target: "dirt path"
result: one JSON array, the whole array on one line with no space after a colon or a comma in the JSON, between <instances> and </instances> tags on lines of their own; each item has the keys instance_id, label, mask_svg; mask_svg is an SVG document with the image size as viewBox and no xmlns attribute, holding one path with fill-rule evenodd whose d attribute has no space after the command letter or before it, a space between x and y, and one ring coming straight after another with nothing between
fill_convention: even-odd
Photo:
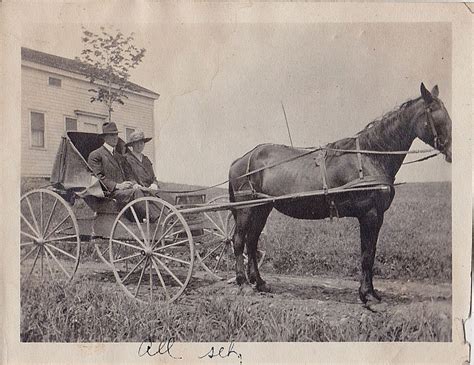
<instances>
[{"instance_id":1,"label":"dirt path","mask_svg":"<svg viewBox=\"0 0 474 365\"><path fill-rule=\"evenodd\" d=\"M349 279L322 277L307 277L284 275L266 274L265 279L271 288L271 293L258 293L250 285L239 288L236 284L212 279L209 275L197 269L183 294L177 302L190 305L205 298L221 296L241 301L248 306L261 305L291 309L295 309L299 312L311 314L316 312L329 321L340 321L353 316L361 316L369 312L362 304L358 297L359 281ZM451 309L451 298L452 292L450 283L431 284L419 281L414 281L375 279L374 285L382 297L382 302L369 305L371 309L378 312L391 312L415 310L419 304L428 304L438 312L450 317ZM102 263L98 264L90 262L82 265L78 274L100 281L105 285L116 285L114 276Z\"/></svg>"}]
</instances>

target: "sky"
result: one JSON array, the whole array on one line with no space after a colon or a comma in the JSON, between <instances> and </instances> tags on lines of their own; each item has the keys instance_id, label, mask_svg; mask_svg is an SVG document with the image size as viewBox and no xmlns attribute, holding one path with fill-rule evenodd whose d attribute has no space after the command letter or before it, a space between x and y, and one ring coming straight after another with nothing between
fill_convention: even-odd
<instances>
[{"instance_id":1,"label":"sky","mask_svg":"<svg viewBox=\"0 0 474 365\"><path fill-rule=\"evenodd\" d=\"M282 108L284 104L294 146L316 146L354 135L368 123L409 99L419 97L421 81L430 89L437 84L446 109L451 113L451 29L448 23L291 23L135 24L113 25L126 33L135 32L135 45L147 49L142 65L132 72L132 81L161 94L155 105L155 170L160 181L210 185L226 180L230 163L261 142L290 144ZM43 23L35 23L24 27L22 37L23 46L70 58L79 55L81 48L81 24L52 25ZM451 167L439 156L422 163L403 166L397 176L397 182L451 180ZM420 141L414 141L412 149L429 148ZM83 24L89 29L98 30L99 25ZM422 157L411 155L406 160Z\"/></svg>"}]
</instances>

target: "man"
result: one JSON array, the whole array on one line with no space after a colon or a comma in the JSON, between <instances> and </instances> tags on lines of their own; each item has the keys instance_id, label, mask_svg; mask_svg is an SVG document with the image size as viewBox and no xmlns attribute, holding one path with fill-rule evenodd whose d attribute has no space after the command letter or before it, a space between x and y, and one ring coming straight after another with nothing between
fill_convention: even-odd
<instances>
[{"instance_id":1,"label":"man","mask_svg":"<svg viewBox=\"0 0 474 365\"><path fill-rule=\"evenodd\" d=\"M123 206L135 199L146 196L140 189L140 186L137 181L130 166L122 154L116 149L119 141L118 134L119 133L115 122L105 123L102 127L102 136L104 140L104 144L97 149L91 152L88 158L88 163L95 175L99 178L106 190L106 195L118 201L121 206ZM134 206L140 219L146 216L145 203L138 203ZM150 205L150 220L153 221L157 219L159 215L154 206Z\"/></svg>"}]
</instances>

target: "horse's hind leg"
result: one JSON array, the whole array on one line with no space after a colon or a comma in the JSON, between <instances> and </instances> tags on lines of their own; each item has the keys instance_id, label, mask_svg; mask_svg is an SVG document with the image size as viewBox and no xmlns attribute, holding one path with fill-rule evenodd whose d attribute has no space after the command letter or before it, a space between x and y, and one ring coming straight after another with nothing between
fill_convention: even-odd
<instances>
[{"instance_id":1,"label":"horse's hind leg","mask_svg":"<svg viewBox=\"0 0 474 365\"><path fill-rule=\"evenodd\" d=\"M256 283L257 291L269 291L269 289L259 273L257 252L258 250L258 243L259 237L266 223L268 216L272 209L272 205L269 206L262 206L253 209L249 226L249 230L247 234L247 245L248 263L247 272L250 283Z\"/></svg>"},{"instance_id":2,"label":"horse's hind leg","mask_svg":"<svg viewBox=\"0 0 474 365\"><path fill-rule=\"evenodd\" d=\"M249 227L251 212L251 208L247 209L238 209L233 211L235 222L235 229L233 237L234 251L235 256L236 260L236 281L239 286L247 282L247 280L244 271L244 260L243 253L247 237L247 234Z\"/></svg>"}]
</instances>

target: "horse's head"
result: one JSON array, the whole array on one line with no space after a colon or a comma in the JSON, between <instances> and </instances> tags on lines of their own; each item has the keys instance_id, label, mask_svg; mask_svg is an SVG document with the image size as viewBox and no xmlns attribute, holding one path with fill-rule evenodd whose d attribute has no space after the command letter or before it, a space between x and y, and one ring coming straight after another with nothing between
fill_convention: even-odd
<instances>
[{"instance_id":1,"label":"horse's head","mask_svg":"<svg viewBox=\"0 0 474 365\"><path fill-rule=\"evenodd\" d=\"M437 85L433 88L431 92L426 89L423 82L420 87L424 110L418 114L415 129L417 137L441 152L445 157L446 161L452 162L451 147L451 133L452 123L449 115L442 101L438 98L439 90Z\"/></svg>"}]
</instances>

